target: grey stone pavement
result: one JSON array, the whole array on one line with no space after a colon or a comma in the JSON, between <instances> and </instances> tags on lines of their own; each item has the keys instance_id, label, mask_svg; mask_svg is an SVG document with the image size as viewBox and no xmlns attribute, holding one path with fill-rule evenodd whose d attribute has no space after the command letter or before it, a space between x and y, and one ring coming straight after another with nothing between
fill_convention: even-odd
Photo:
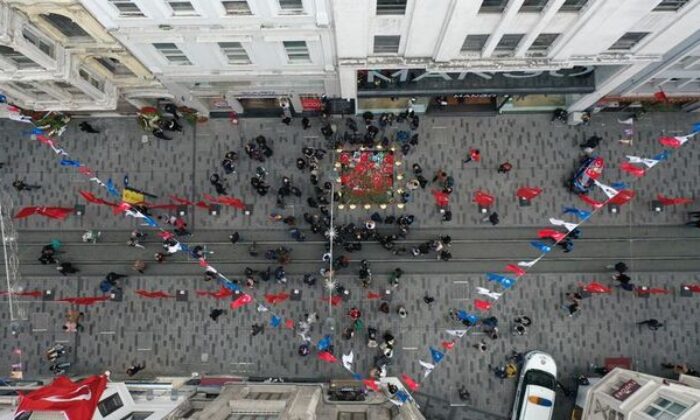
<instances>
[{"instance_id":1,"label":"grey stone pavement","mask_svg":"<svg viewBox=\"0 0 700 420\"><path fill-rule=\"evenodd\" d=\"M691 264L696 233L672 228L684 222L686 206L652 214L648 202L658 194L694 197L699 147L692 142L633 185L638 195L618 216L599 211L574 253L600 259L600 265L563 261L562 265L540 266L504 295L492 311L501 321L502 338L491 343L484 354L471 347L483 337L475 334L464 338L422 385L420 401L429 411L429 418L475 419L488 417L449 403L459 404L456 388L463 383L473 392L470 406L504 417L510 411L515 382L497 380L486 366L501 364L509 351L539 349L551 353L560 364L562 383L609 357L631 357L636 369L662 374L659 363L681 361L700 366L698 299L678 296L679 284L700 282L698 270ZM551 125L545 115L502 116L489 118L421 118L419 149L405 159L405 168L418 161L429 174L442 166L456 178L452 223L441 223L428 190L420 191L404 211L416 215L416 240L448 230L457 239L475 241L462 250L465 258L478 254L494 272L503 269L497 254L532 256L524 232L559 214L562 205L580 203L561 186L581 154L577 144L594 132L605 139L599 150L609 164L603 181L631 181L615 167L626 154L649 156L661 150L655 138L662 134L681 134L698 117L686 114L652 114L638 124L638 134L632 147L616 143L623 129L615 120L621 115L596 115L591 126L580 128ZM85 308L87 331L75 336L61 331L66 304L24 300L18 307L28 322L18 340L10 336L8 306L3 300L1 312L0 371L8 372L12 348L22 347L29 376L49 373L40 353L55 341L68 343L75 349L75 373L109 369L118 374L134 361L147 360L146 376L159 374L226 373L257 376L310 377L348 377L342 367L295 355L297 338L290 329L268 330L261 336L249 337L250 324L268 319L249 307L225 314L216 324L206 316L216 301L192 295L195 289L215 288L188 272L169 272L165 265L143 276L129 275L124 302L108 302ZM321 146L317 121L313 130L289 129L275 120L244 120L238 128L221 119L190 129L171 142L140 143L141 133L133 119L95 121L104 135L86 136L71 127L60 140L64 148L97 171L100 177L120 180L127 172L132 185L167 198L170 193L197 199L204 193L214 193L206 180L227 150L241 150L246 141L261 133L273 141L275 154L266 165L274 188L282 175L291 175L307 196L307 186L293 164L303 145ZM480 266L457 260L440 266L428 261L424 270L422 262L410 263L391 303L405 305L410 315L404 320L377 312L378 301L366 299L351 270L338 277L353 292L350 301L331 309L340 332L349 323L345 313L353 304L363 310L366 325L394 333L398 347L389 374L420 377L418 359L429 360L428 347L450 338L442 330L452 326L445 315L449 307L470 307L474 287L488 287ZM100 268L106 268L113 248L136 222L111 215L110 210L89 204L86 215L63 222L32 218L17 222L22 260L27 263L21 282L26 290L52 288L58 296L83 296L99 294ZM44 185L37 193L14 194L16 205L72 205L80 202L77 191L83 188L107 197L73 170L59 167L54 153L20 134L26 126L0 121L3 188L8 188L14 174ZM677 261L677 270L654 269L653 264L634 270L634 283L672 289L674 294L639 298L621 292L585 299L581 316L571 319L559 310L565 293L594 278L608 284L599 267L611 260L629 258L636 249L641 258L654 252L653 242L643 242L644 235L666 237L658 253L670 255L688 245L687 261ZM231 230L241 230L243 236L260 235L274 242L285 236L281 226L271 224L266 216L274 211L274 196L252 197L248 179L255 165L242 155L237 175L227 177L231 196L252 200L254 211L250 217L228 208L215 218L198 209L189 216L197 240L218 242ZM57 236L67 240L67 260L102 258L96 268L88 267L81 276L64 278L35 267L30 261L42 240ZM302 301L287 301L273 308L279 315L297 320L312 310L328 317L328 305L322 301L323 289L304 287L296 274L290 277L291 286L302 289ZM479 188L494 193L502 223L495 228L485 228L470 195ZM367 372L374 352L365 347L364 333L350 341L336 337L336 354L355 351L358 372ZM144 299L131 293L136 288L173 291L179 288L190 290L189 302ZM91 249L75 244L80 229L101 228L107 243ZM535 320L528 336L512 337L507 333L511 319L524 313ZM545 189L529 208L520 208L513 195L524 184ZM663 319L667 327L657 332L639 329L634 323L649 318ZM470 146L482 151L482 162L462 168L461 160ZM365 211L339 212L338 221L362 221L368 215ZM507 159L516 167L509 175L495 174L496 166ZM269 282L254 292L256 297L284 289ZM235 252L221 259L238 276ZM286 214L303 214L303 203L293 201ZM386 270L380 265L374 290L380 290ZM430 308L420 300L426 291L437 299ZM601 245L593 240L608 237L624 240ZM322 326L316 324L312 335L316 341L322 334ZM557 418L566 418L563 395ZM486 244L492 232L495 239L511 242ZM309 261L308 270L316 270L320 264ZM121 271L130 269L126 256ZM380 258L373 252L365 252L371 258Z\"/></svg>"}]
</instances>

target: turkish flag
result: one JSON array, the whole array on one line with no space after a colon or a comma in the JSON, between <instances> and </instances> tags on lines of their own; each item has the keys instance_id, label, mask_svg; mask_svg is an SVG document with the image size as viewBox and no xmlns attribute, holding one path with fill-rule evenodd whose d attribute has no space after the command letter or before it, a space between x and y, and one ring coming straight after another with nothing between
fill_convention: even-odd
<instances>
[{"instance_id":1,"label":"turkish flag","mask_svg":"<svg viewBox=\"0 0 700 420\"><path fill-rule=\"evenodd\" d=\"M541 188L531 187L520 187L516 192L516 196L519 198L526 200L531 200L541 194L542 190Z\"/></svg>"},{"instance_id":2,"label":"turkish flag","mask_svg":"<svg viewBox=\"0 0 700 420\"><path fill-rule=\"evenodd\" d=\"M700 285L687 285L688 288L691 292L696 293L700 293Z\"/></svg>"},{"instance_id":3,"label":"turkish flag","mask_svg":"<svg viewBox=\"0 0 700 420\"><path fill-rule=\"evenodd\" d=\"M209 293L209 296L219 299L225 298L233 295L233 291L223 286L221 286L219 290L215 292Z\"/></svg>"},{"instance_id":4,"label":"turkish flag","mask_svg":"<svg viewBox=\"0 0 700 420\"><path fill-rule=\"evenodd\" d=\"M230 303L231 310L232 309L236 309L252 302L252 298L250 295L246 294L242 294L242 295Z\"/></svg>"},{"instance_id":5,"label":"turkish flag","mask_svg":"<svg viewBox=\"0 0 700 420\"><path fill-rule=\"evenodd\" d=\"M484 191L478 190L477 192L476 190L474 197L474 201L480 206L485 208L489 207L493 204L495 200L493 196Z\"/></svg>"},{"instance_id":6,"label":"turkish flag","mask_svg":"<svg viewBox=\"0 0 700 420\"><path fill-rule=\"evenodd\" d=\"M635 192L631 190L621 190L613 197L609 201L610 204L619 205L617 206L623 205L630 201L635 195Z\"/></svg>"},{"instance_id":7,"label":"turkish flag","mask_svg":"<svg viewBox=\"0 0 700 420\"><path fill-rule=\"evenodd\" d=\"M25 218L31 216L35 214L42 215L49 218L64 220L64 219L74 212L74 208L52 207L43 207L34 206L30 207L26 207L20 210L13 218L20 219Z\"/></svg>"},{"instance_id":8,"label":"turkish flag","mask_svg":"<svg viewBox=\"0 0 700 420\"><path fill-rule=\"evenodd\" d=\"M604 285L594 281L583 287L583 290L590 293L603 294L612 292L611 288L604 286Z\"/></svg>"},{"instance_id":9,"label":"turkish flag","mask_svg":"<svg viewBox=\"0 0 700 420\"><path fill-rule=\"evenodd\" d=\"M578 194L579 198L587 204L591 205L592 207L596 209L600 208L605 204L603 203L595 200L584 194Z\"/></svg>"},{"instance_id":10,"label":"turkish flag","mask_svg":"<svg viewBox=\"0 0 700 420\"><path fill-rule=\"evenodd\" d=\"M182 205L190 206L195 204L195 203L185 198L178 197L177 195L172 195L171 194L170 199Z\"/></svg>"},{"instance_id":11,"label":"turkish flag","mask_svg":"<svg viewBox=\"0 0 700 420\"><path fill-rule=\"evenodd\" d=\"M76 383L64 376L58 377L50 384L25 394L20 392L15 417L27 413L37 411L60 411L64 413L68 420L82 420L91 419L94 413L101 396L106 388L107 380L104 375L95 375Z\"/></svg>"},{"instance_id":12,"label":"turkish flag","mask_svg":"<svg viewBox=\"0 0 700 420\"><path fill-rule=\"evenodd\" d=\"M150 298L169 298L176 297L163 291L148 291L141 289L134 291L139 295L143 297Z\"/></svg>"},{"instance_id":13,"label":"turkish flag","mask_svg":"<svg viewBox=\"0 0 700 420\"><path fill-rule=\"evenodd\" d=\"M543 229L538 232L538 237L542 239L549 238L550 238L558 242L564 239L567 235L568 234L552 229Z\"/></svg>"},{"instance_id":14,"label":"turkish flag","mask_svg":"<svg viewBox=\"0 0 700 420\"><path fill-rule=\"evenodd\" d=\"M116 204L97 197L93 194L91 192L85 191L79 191L79 193L86 201L97 204L108 205L114 207L116 206Z\"/></svg>"},{"instance_id":15,"label":"turkish flag","mask_svg":"<svg viewBox=\"0 0 700 420\"><path fill-rule=\"evenodd\" d=\"M25 296L38 297L42 296L42 292L38 290L33 290L35 291L12 292L8 292L4 291L0 292L0 296L8 295L19 296Z\"/></svg>"},{"instance_id":16,"label":"turkish flag","mask_svg":"<svg viewBox=\"0 0 700 420\"><path fill-rule=\"evenodd\" d=\"M373 292L368 292L367 297L367 299L377 299L381 297L381 295L377 293Z\"/></svg>"},{"instance_id":17,"label":"turkish flag","mask_svg":"<svg viewBox=\"0 0 700 420\"><path fill-rule=\"evenodd\" d=\"M681 147L683 143L681 141L678 137L667 136L663 136L658 139L659 143L664 146L674 149L680 148Z\"/></svg>"},{"instance_id":18,"label":"turkish flag","mask_svg":"<svg viewBox=\"0 0 700 420\"><path fill-rule=\"evenodd\" d=\"M275 294L265 294L264 297L266 301L270 304L273 304L280 303L288 299L290 295L287 293L281 292L283 293Z\"/></svg>"}]
</instances>

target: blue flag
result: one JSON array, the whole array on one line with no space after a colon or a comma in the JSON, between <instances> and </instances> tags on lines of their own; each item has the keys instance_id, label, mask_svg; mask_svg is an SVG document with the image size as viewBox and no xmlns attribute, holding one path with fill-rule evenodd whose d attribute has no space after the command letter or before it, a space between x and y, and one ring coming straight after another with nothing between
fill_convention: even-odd
<instances>
[{"instance_id":1,"label":"blue flag","mask_svg":"<svg viewBox=\"0 0 700 420\"><path fill-rule=\"evenodd\" d=\"M145 216L143 218L146 224L151 227L157 227L157 224L155 220L148 216L143 215Z\"/></svg>"},{"instance_id":2,"label":"blue flag","mask_svg":"<svg viewBox=\"0 0 700 420\"><path fill-rule=\"evenodd\" d=\"M7 97L5 95L1 95L0 93L0 103L7 103Z\"/></svg>"},{"instance_id":3,"label":"blue flag","mask_svg":"<svg viewBox=\"0 0 700 420\"><path fill-rule=\"evenodd\" d=\"M270 325L275 328L279 327L279 326L281 323L281 317L274 315L273 315L270 321Z\"/></svg>"},{"instance_id":4,"label":"blue flag","mask_svg":"<svg viewBox=\"0 0 700 420\"><path fill-rule=\"evenodd\" d=\"M189 253L190 248L189 248L187 244L181 242L180 244L181 246L181 250L186 253Z\"/></svg>"},{"instance_id":5,"label":"blue flag","mask_svg":"<svg viewBox=\"0 0 700 420\"><path fill-rule=\"evenodd\" d=\"M494 273L486 273L487 279L490 281L496 282L498 283L505 288L511 288L515 283L515 279L510 278L505 276Z\"/></svg>"},{"instance_id":6,"label":"blue flag","mask_svg":"<svg viewBox=\"0 0 700 420\"><path fill-rule=\"evenodd\" d=\"M563 209L563 213L566 214L573 214L582 220L585 220L589 218L591 214L589 211L581 210L571 207L564 207Z\"/></svg>"},{"instance_id":7,"label":"blue flag","mask_svg":"<svg viewBox=\"0 0 700 420\"><path fill-rule=\"evenodd\" d=\"M543 252L543 253L547 253L551 251L551 247L541 242L537 241L533 241L529 244L535 248Z\"/></svg>"},{"instance_id":8,"label":"blue flag","mask_svg":"<svg viewBox=\"0 0 700 420\"><path fill-rule=\"evenodd\" d=\"M119 192L116 188L111 178L109 178L106 184L106 187L108 191L110 194L111 195L115 197L119 197L120 196Z\"/></svg>"},{"instance_id":9,"label":"blue flag","mask_svg":"<svg viewBox=\"0 0 700 420\"><path fill-rule=\"evenodd\" d=\"M63 159L59 162L61 166L63 166L80 167L81 165L80 161L74 160Z\"/></svg>"},{"instance_id":10,"label":"blue flag","mask_svg":"<svg viewBox=\"0 0 700 420\"><path fill-rule=\"evenodd\" d=\"M700 132L700 122L696 122L698 123L694 123L691 130L691 133L695 133Z\"/></svg>"},{"instance_id":11,"label":"blue flag","mask_svg":"<svg viewBox=\"0 0 700 420\"><path fill-rule=\"evenodd\" d=\"M361 374L357 373L353 373L352 377L356 380L358 380L358 381L363 379L363 376Z\"/></svg>"},{"instance_id":12,"label":"blue flag","mask_svg":"<svg viewBox=\"0 0 700 420\"><path fill-rule=\"evenodd\" d=\"M398 390L395 395L398 399L400 401L403 403L404 403L409 400L409 395L404 391L402 390Z\"/></svg>"},{"instance_id":13,"label":"blue flag","mask_svg":"<svg viewBox=\"0 0 700 420\"><path fill-rule=\"evenodd\" d=\"M670 155L671 152L667 150L664 150L664 151L656 155L652 158L653 160L662 161L667 160Z\"/></svg>"},{"instance_id":14,"label":"blue flag","mask_svg":"<svg viewBox=\"0 0 700 420\"><path fill-rule=\"evenodd\" d=\"M328 349L331 344L331 338L329 335L325 335L321 340L320 339L317 345L317 349L320 351L324 351L324 350Z\"/></svg>"},{"instance_id":15,"label":"blue flag","mask_svg":"<svg viewBox=\"0 0 700 420\"><path fill-rule=\"evenodd\" d=\"M623 182L615 182L609 185L611 186L611 187L617 190L621 190L626 189L626 184Z\"/></svg>"},{"instance_id":16,"label":"blue flag","mask_svg":"<svg viewBox=\"0 0 700 420\"><path fill-rule=\"evenodd\" d=\"M440 363L444 357L444 354L433 347L430 347L430 350L433 362L436 364Z\"/></svg>"},{"instance_id":17,"label":"blue flag","mask_svg":"<svg viewBox=\"0 0 700 420\"><path fill-rule=\"evenodd\" d=\"M466 321L473 325L477 323L478 321L478 316L469 313L463 310L459 310L457 313L457 317L462 321Z\"/></svg>"},{"instance_id":18,"label":"blue flag","mask_svg":"<svg viewBox=\"0 0 700 420\"><path fill-rule=\"evenodd\" d=\"M219 279L218 283L224 287L235 292L240 291L241 289L238 285L230 281L223 279Z\"/></svg>"},{"instance_id":19,"label":"blue flag","mask_svg":"<svg viewBox=\"0 0 700 420\"><path fill-rule=\"evenodd\" d=\"M40 135L44 133L43 129L37 127L32 129L31 134L38 135Z\"/></svg>"}]
</instances>

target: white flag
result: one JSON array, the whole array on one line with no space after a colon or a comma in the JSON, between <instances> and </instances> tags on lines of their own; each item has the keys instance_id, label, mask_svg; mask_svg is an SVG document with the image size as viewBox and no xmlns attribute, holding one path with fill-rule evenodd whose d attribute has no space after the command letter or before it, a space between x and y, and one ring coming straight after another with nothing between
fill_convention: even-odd
<instances>
[{"instance_id":1,"label":"white flag","mask_svg":"<svg viewBox=\"0 0 700 420\"><path fill-rule=\"evenodd\" d=\"M502 293L493 292L488 289L480 287L476 288L478 294L485 295L489 297L494 300L498 300L502 294Z\"/></svg>"},{"instance_id":2,"label":"white flag","mask_svg":"<svg viewBox=\"0 0 700 420\"><path fill-rule=\"evenodd\" d=\"M467 332L467 330L446 330L446 332L450 335L460 337L460 338L464 336Z\"/></svg>"},{"instance_id":3,"label":"white flag","mask_svg":"<svg viewBox=\"0 0 700 420\"><path fill-rule=\"evenodd\" d=\"M632 117L629 118L625 120L622 120L618 119L617 122L621 124L633 125L634 123L634 118Z\"/></svg>"},{"instance_id":4,"label":"white flag","mask_svg":"<svg viewBox=\"0 0 700 420\"><path fill-rule=\"evenodd\" d=\"M518 262L518 266L525 267L531 267L533 266L538 262L539 258L531 261L524 261Z\"/></svg>"},{"instance_id":5,"label":"white flag","mask_svg":"<svg viewBox=\"0 0 700 420\"><path fill-rule=\"evenodd\" d=\"M403 404L403 402L396 400L390 398L388 401L397 406L402 406Z\"/></svg>"},{"instance_id":6,"label":"white flag","mask_svg":"<svg viewBox=\"0 0 700 420\"><path fill-rule=\"evenodd\" d=\"M269 309L265 306L261 304L259 304L257 308L257 311L262 313L263 312L267 312Z\"/></svg>"},{"instance_id":7,"label":"white flag","mask_svg":"<svg viewBox=\"0 0 700 420\"><path fill-rule=\"evenodd\" d=\"M643 164L649 168L651 168L660 162L659 160L643 158L639 158L641 157L627 155L626 157L630 163L639 163Z\"/></svg>"},{"instance_id":8,"label":"white flag","mask_svg":"<svg viewBox=\"0 0 700 420\"><path fill-rule=\"evenodd\" d=\"M596 180L594 180L595 184L603 190L603 191L609 199L615 196L619 193L619 191L607 185L603 184Z\"/></svg>"},{"instance_id":9,"label":"white flag","mask_svg":"<svg viewBox=\"0 0 700 420\"><path fill-rule=\"evenodd\" d=\"M570 231L574 230L577 226L577 224L573 223L566 222L562 220L553 218L548 219L552 225L559 226L563 226L569 231Z\"/></svg>"},{"instance_id":10,"label":"white flag","mask_svg":"<svg viewBox=\"0 0 700 420\"><path fill-rule=\"evenodd\" d=\"M695 135L697 133L693 133L693 134L685 136L675 136L674 138L678 140L680 144L681 145L682 145L687 142L690 138L691 137Z\"/></svg>"},{"instance_id":11,"label":"white flag","mask_svg":"<svg viewBox=\"0 0 700 420\"><path fill-rule=\"evenodd\" d=\"M424 368L425 368L424 374L424 378L425 378L430 375L430 374L435 367L433 364L419 360L419 364Z\"/></svg>"},{"instance_id":12,"label":"white flag","mask_svg":"<svg viewBox=\"0 0 700 420\"><path fill-rule=\"evenodd\" d=\"M346 355L344 354L342 357L342 361L343 365L347 370L352 372L352 366L354 358L353 352L351 351L350 353Z\"/></svg>"}]
</instances>

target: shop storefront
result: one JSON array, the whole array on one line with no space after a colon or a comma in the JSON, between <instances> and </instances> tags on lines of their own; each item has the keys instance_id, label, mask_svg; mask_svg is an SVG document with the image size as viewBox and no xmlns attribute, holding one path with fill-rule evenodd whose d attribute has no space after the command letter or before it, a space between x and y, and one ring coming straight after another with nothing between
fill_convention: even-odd
<instances>
[{"instance_id":1,"label":"shop storefront","mask_svg":"<svg viewBox=\"0 0 700 420\"><path fill-rule=\"evenodd\" d=\"M359 70L357 74L357 112L403 112L407 107L410 99L413 103L414 112L431 114L548 111L558 108L566 107L572 96L595 92L595 71L593 67L573 67L575 68L544 71L475 72L444 73L440 72L430 72L423 69Z\"/></svg>"}]
</instances>

